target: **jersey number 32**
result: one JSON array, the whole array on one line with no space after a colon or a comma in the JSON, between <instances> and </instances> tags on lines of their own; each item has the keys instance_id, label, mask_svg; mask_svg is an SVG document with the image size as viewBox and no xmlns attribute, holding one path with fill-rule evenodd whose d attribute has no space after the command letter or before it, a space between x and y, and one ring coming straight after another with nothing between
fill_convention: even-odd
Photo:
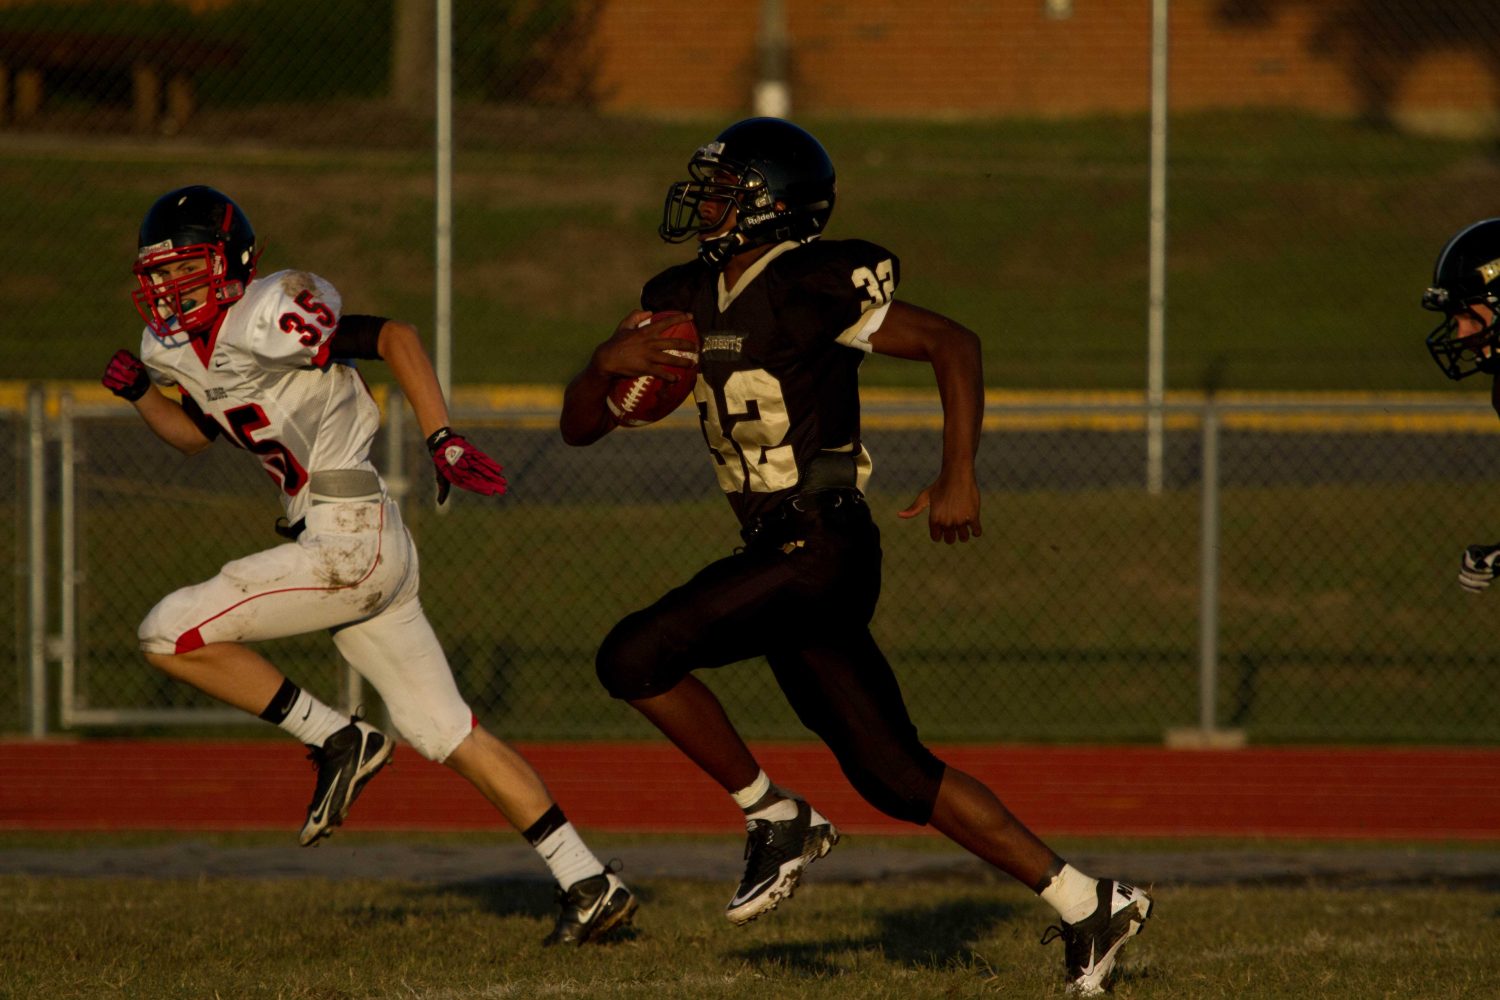
<instances>
[{"instance_id":1,"label":"jersey number 32","mask_svg":"<svg viewBox=\"0 0 1500 1000\"><path fill-rule=\"evenodd\" d=\"M727 432L706 380L699 378L694 393L705 437L715 458L715 468L720 488L727 493L744 492L747 483L751 492L772 492L794 487L799 479L792 445L783 443L790 424L781 386L777 379L763 368L732 372L723 387Z\"/></svg>"}]
</instances>

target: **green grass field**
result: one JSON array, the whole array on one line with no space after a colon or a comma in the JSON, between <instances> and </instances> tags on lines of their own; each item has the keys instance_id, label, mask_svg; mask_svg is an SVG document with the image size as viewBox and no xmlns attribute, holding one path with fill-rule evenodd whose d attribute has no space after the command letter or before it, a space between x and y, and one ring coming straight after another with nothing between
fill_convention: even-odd
<instances>
[{"instance_id":1,"label":"green grass field","mask_svg":"<svg viewBox=\"0 0 1500 1000\"><path fill-rule=\"evenodd\" d=\"M1457 227L1495 210L1489 194L1500 180L1492 144L1413 136L1309 117L1228 113L1180 117L1171 126L1167 380L1168 387L1438 389L1445 384L1421 344L1432 322L1416 305L1439 246ZM140 332L129 299L135 226L155 195L185 182L210 182L237 196L268 243L262 271L294 265L323 273L342 289L348 309L402 316L430 329L432 313L432 163L426 127L357 105L319 109L316 139L296 127L294 108L238 120L230 110L216 116L210 141L107 141L33 135L0 151L0 183L15 194L0 207L0 303L12 321L0 339L0 370L6 378L94 378L108 356ZM1148 128L1143 117L1077 121L952 123L810 120L840 167L840 199L831 234L881 241L903 258L903 298L950 313L984 337L988 383L1009 387L1140 388L1145 382ZM454 370L463 382L564 382L635 301L644 278L685 255L655 238L663 192L720 122L659 122L467 107L459 111L455 173ZM865 368L866 384L929 385L922 366L874 358Z\"/></svg>"},{"instance_id":2,"label":"green grass field","mask_svg":"<svg viewBox=\"0 0 1500 1000\"><path fill-rule=\"evenodd\" d=\"M844 1000L848 998L1062 997L1061 945L1038 945L1052 911L1006 878L898 879L866 884L818 879L816 867L794 900L746 928L735 929L721 917L728 884L668 878L633 879L644 903L633 928L612 941L567 952L539 948L555 912L549 888L533 878L440 884L385 880L72 878L0 875L0 996L41 1000L116 997L186 1000L210 997L291 1000L453 1000L556 997L686 999L782 996ZM1127 947L1113 995L1121 1000L1268 1000L1293 997L1378 997L1390 1000L1468 1000L1498 993L1495 884L1482 881L1389 887L1292 882L1158 885L1157 911L1144 933ZM68 851L121 841L77 834L65 839ZM9 846L36 844L35 835L6 835ZM727 854L739 845L719 839Z\"/></svg>"}]
</instances>

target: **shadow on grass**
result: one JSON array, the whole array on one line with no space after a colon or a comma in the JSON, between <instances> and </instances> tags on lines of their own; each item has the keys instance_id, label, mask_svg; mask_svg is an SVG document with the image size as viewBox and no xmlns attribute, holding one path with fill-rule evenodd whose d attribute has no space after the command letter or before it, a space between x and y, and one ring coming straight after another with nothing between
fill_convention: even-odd
<instances>
[{"instance_id":1,"label":"shadow on grass","mask_svg":"<svg viewBox=\"0 0 1500 1000\"><path fill-rule=\"evenodd\" d=\"M998 925L1011 919L1016 911L1009 905L963 899L929 907L910 907L879 914L877 931L864 937L833 937L815 942L781 942L765 944L735 952L735 956L754 965L774 964L799 974L811 976L838 976L850 971L837 960L840 952L877 951L888 962L915 970L940 970L970 964L974 954L971 943L989 934Z\"/></svg>"},{"instance_id":2,"label":"shadow on grass","mask_svg":"<svg viewBox=\"0 0 1500 1000\"><path fill-rule=\"evenodd\" d=\"M541 920L546 924L549 932L561 906L555 894L555 883L541 876L517 878L489 878L414 887L407 895L415 901L437 894L457 894L470 900L485 912L500 918L516 917ZM633 940L639 935L634 924L613 929L606 935L590 942L604 944ZM407 916L408 907L394 907L381 915L384 920L399 922ZM649 889L631 885L638 903L648 905L656 895ZM418 910L422 904L415 903L411 910Z\"/></svg>"}]
</instances>

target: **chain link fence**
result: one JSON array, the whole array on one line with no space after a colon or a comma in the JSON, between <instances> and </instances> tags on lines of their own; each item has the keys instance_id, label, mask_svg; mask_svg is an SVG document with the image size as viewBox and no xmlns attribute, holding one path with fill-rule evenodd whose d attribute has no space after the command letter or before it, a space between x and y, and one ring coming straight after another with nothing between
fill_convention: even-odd
<instances>
[{"instance_id":1,"label":"chain link fence","mask_svg":"<svg viewBox=\"0 0 1500 1000\"><path fill-rule=\"evenodd\" d=\"M959 547L931 543L922 525L894 517L933 476L941 441L932 400L872 405L867 439L877 465L870 495L886 548L884 596L873 628L897 669L922 730L931 740L1154 741L1180 731L1272 742L1483 742L1493 740L1499 700L1485 679L1490 653L1472 638L1478 600L1456 586L1457 552L1480 527L1472 514L1500 477L1482 459L1496 447L1491 415L1465 407L1388 399L1375 402L1188 402L1169 407L1163 490L1143 490L1144 411L1137 403L995 402L979 470L986 492L983 538ZM706 473L701 435L682 412L660 428L619 432L587 450L565 447L543 408L462 408L473 435L505 460L514 489L500 501L457 495L445 511L434 507L425 450L406 420L390 420L377 449L422 552L424 602L475 712L515 739L579 739L649 735L636 713L606 697L593 677L593 652L613 623L738 544L731 515ZM222 721L207 700L146 667L135 647L135 625L164 593L213 574L224 561L279 542L270 530L277 508L256 464L225 448L187 459L161 445L129 414L106 402L57 407L46 529L59 535L45 573L63 632L51 642L63 664L55 714L64 726L201 726ZM750 737L782 740L805 735L758 661L709 674ZM266 652L293 677L330 697L380 710L375 693L355 685L324 635L266 643ZM28 705L24 683L11 704Z\"/></svg>"},{"instance_id":2,"label":"chain link fence","mask_svg":"<svg viewBox=\"0 0 1500 1000\"><path fill-rule=\"evenodd\" d=\"M1494 741L1496 706L1472 640L1474 607L1452 582L1459 547L1496 534L1485 516L1495 420L1470 394L1443 384L1420 342L1432 322L1416 305L1438 247L1462 224L1492 213L1500 178L1500 10L1404 0L1171 0L1167 67L1165 386L1169 393L1430 392L1442 415L1387 394L1392 413L1224 409L1216 443L1216 552L1203 550L1205 429L1197 403L1168 414L1160 492L1145 489L1148 443L1135 405L1147 382L1152 1L1000 0L990 4L748 4L705 17L690 0L452 0L451 64L437 57L436 0L0 0L0 274L0 378L89 381L140 329L129 303L135 225L156 195L185 183L211 183L237 198L267 245L261 269L308 268L335 282L349 310L399 317L450 336L460 415L505 461L515 491L496 505L461 496L450 514L433 513L409 427L379 446L423 553L425 602L469 697L507 735L538 738L649 735L592 681L592 649L614 620L736 543L690 425L619 435L580 453L562 447L545 406L508 402L563 383L636 300L642 280L682 257L654 237L663 194L694 148L730 121L763 110L788 112L824 139L841 173L834 234L880 241L903 258L902 297L949 314L980 332L994 389L1118 393L1114 412L996 409L983 456L987 532L982 544L944 548L891 515L935 472L936 432L922 408L872 409L870 437L888 573L877 627L930 739L1150 740L1206 720L1259 741ZM103 726L99 712L207 711L205 700L154 675L134 650L134 625L158 597L265 543L275 511L258 471L228 452L180 460L120 411L78 397L73 513L64 510L58 415L48 425L49 474L41 490L49 635L60 635L62 571L76 594L73 661L46 647L52 725ZM0 731L25 731L32 692L29 434L24 405L0 405L0 492L15 665L0 688ZM761 667L713 675L752 736L801 736ZM324 696L363 699L322 637L273 644L267 651ZM870 358L865 384L924 393L932 383L923 366ZM452 181L452 272L436 266L440 184ZM442 68L451 69L452 164L441 173Z\"/></svg>"}]
</instances>

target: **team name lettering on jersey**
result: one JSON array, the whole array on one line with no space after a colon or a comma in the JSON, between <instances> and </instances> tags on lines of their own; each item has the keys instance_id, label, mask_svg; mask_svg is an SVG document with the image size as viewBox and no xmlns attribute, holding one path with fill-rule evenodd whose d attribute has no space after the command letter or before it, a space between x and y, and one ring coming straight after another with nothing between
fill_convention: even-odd
<instances>
[{"instance_id":1,"label":"team name lettering on jersey","mask_svg":"<svg viewBox=\"0 0 1500 1000\"><path fill-rule=\"evenodd\" d=\"M745 338L744 334L737 334L716 333L704 335L700 338L700 359L706 356L728 360L733 360L741 355Z\"/></svg>"}]
</instances>

